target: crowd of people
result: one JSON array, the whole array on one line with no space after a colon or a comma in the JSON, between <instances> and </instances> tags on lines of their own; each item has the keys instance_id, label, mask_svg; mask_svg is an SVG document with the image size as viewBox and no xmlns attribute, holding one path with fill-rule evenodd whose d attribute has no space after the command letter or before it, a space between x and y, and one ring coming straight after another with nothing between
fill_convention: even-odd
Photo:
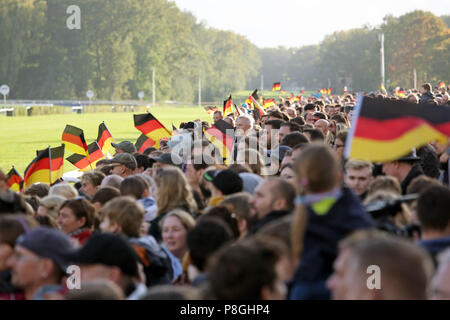
<instances>
[{"instance_id":1,"label":"crowd of people","mask_svg":"<svg viewBox=\"0 0 450 320\"><path fill-rule=\"evenodd\" d=\"M350 299L450 299L450 233L449 144L431 142L393 161L380 164L356 159L344 159L344 152L348 131L351 127L356 94L341 96L327 96L290 101L281 99L260 117L240 107L240 115L215 111L212 124L198 120L181 123L178 135L138 154L134 144L126 140L114 145L114 158L99 161L93 171L85 172L78 183L59 182L51 186L37 182L19 194L7 189L5 173L0 170L0 299L18 300L25 299L121 299L140 300L177 299L279 300ZM410 90L404 99L375 92L367 95L377 99L406 100L413 103L426 103L431 108L450 108L447 88L438 89L424 83L420 91ZM230 157L225 162L219 149L203 136L198 142L194 137L196 128L203 131L223 121L235 129Z\"/></svg>"}]
</instances>

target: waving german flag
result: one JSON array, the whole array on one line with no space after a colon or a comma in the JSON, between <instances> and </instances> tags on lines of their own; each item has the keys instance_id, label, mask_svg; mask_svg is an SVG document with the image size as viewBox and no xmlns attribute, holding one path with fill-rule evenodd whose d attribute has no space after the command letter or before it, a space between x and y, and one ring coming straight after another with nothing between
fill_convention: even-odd
<instances>
[{"instance_id":1,"label":"waving german flag","mask_svg":"<svg viewBox=\"0 0 450 320\"><path fill-rule=\"evenodd\" d=\"M205 135L208 140L218 149L221 154L223 159L226 164L229 164L233 148L234 128L225 121L221 119L215 123L213 127L205 131Z\"/></svg>"},{"instance_id":2,"label":"waving german flag","mask_svg":"<svg viewBox=\"0 0 450 320\"><path fill-rule=\"evenodd\" d=\"M50 157L50 148L48 148L37 152L37 156L28 166L25 171L24 176L24 187L26 188L33 184L38 182L46 184L51 184Z\"/></svg>"},{"instance_id":3,"label":"waving german flag","mask_svg":"<svg viewBox=\"0 0 450 320\"><path fill-rule=\"evenodd\" d=\"M233 102L232 101L232 97L231 94L227 100L224 100L223 107L223 117L225 117L229 114L233 112L232 109Z\"/></svg>"},{"instance_id":4,"label":"waving german flag","mask_svg":"<svg viewBox=\"0 0 450 320\"><path fill-rule=\"evenodd\" d=\"M253 95L252 94L249 98L251 102L250 104L253 108L253 109L255 120L261 119L263 115L267 114L266 113L265 111L257 101L258 100L255 100Z\"/></svg>"},{"instance_id":5,"label":"waving german flag","mask_svg":"<svg viewBox=\"0 0 450 320\"><path fill-rule=\"evenodd\" d=\"M445 88L445 82L443 81L441 81L438 86L439 89Z\"/></svg>"},{"instance_id":6,"label":"waving german flag","mask_svg":"<svg viewBox=\"0 0 450 320\"><path fill-rule=\"evenodd\" d=\"M379 100L360 96L355 111L354 125L351 130L347 139L345 153L345 157L367 160L374 162L383 162L395 160L411 151L411 149L419 147L436 140L445 143L450 135L450 109L418 104L412 104L402 101L393 102L389 100Z\"/></svg>"},{"instance_id":7,"label":"waving german flag","mask_svg":"<svg viewBox=\"0 0 450 320\"><path fill-rule=\"evenodd\" d=\"M155 145L155 141L154 141L143 134L141 134L137 140L135 144L137 151L140 153L144 152L146 148L152 147ZM175 130L176 132L176 127Z\"/></svg>"},{"instance_id":8,"label":"waving german flag","mask_svg":"<svg viewBox=\"0 0 450 320\"><path fill-rule=\"evenodd\" d=\"M77 154L88 155L88 149L87 144L85 140L84 134L82 129L70 125L66 125L65 129L62 136L62 143L65 144L67 150L69 150Z\"/></svg>"},{"instance_id":9,"label":"waving german flag","mask_svg":"<svg viewBox=\"0 0 450 320\"><path fill-rule=\"evenodd\" d=\"M245 102L250 106L251 106L254 101L255 101L255 102L259 100L259 97L257 93L258 91L256 88L250 96L249 96Z\"/></svg>"},{"instance_id":10,"label":"waving german flag","mask_svg":"<svg viewBox=\"0 0 450 320\"><path fill-rule=\"evenodd\" d=\"M100 147L96 141L95 141L88 146L89 157L78 154L74 154L70 156L66 159L81 171L85 171L83 172L94 170L98 161L105 158L105 157Z\"/></svg>"},{"instance_id":11,"label":"waving german flag","mask_svg":"<svg viewBox=\"0 0 450 320\"><path fill-rule=\"evenodd\" d=\"M273 85L272 91L280 91L281 89L281 83L279 82L275 83Z\"/></svg>"},{"instance_id":12,"label":"waving german flag","mask_svg":"<svg viewBox=\"0 0 450 320\"><path fill-rule=\"evenodd\" d=\"M50 157L51 183L55 182L62 177L64 172L63 170L64 156L65 146L64 144L59 147L53 148L50 149Z\"/></svg>"},{"instance_id":13,"label":"waving german flag","mask_svg":"<svg viewBox=\"0 0 450 320\"><path fill-rule=\"evenodd\" d=\"M266 109L272 106L276 106L275 100L273 99L264 99L263 102L263 108Z\"/></svg>"},{"instance_id":14,"label":"waving german flag","mask_svg":"<svg viewBox=\"0 0 450 320\"><path fill-rule=\"evenodd\" d=\"M98 133L97 142L104 155L105 154L110 150L113 149L111 143L115 142L115 141L107 127L105 123L103 121L99 126L98 131Z\"/></svg>"},{"instance_id":15,"label":"waving german flag","mask_svg":"<svg viewBox=\"0 0 450 320\"><path fill-rule=\"evenodd\" d=\"M154 117L150 112L145 114L134 115L134 123L136 128L149 138L155 141L155 147L158 148L160 139L166 138L171 136L170 131L166 129L162 123Z\"/></svg>"},{"instance_id":16,"label":"waving german flag","mask_svg":"<svg viewBox=\"0 0 450 320\"><path fill-rule=\"evenodd\" d=\"M23 179L17 171L13 166L12 168L7 175L6 186L8 188L16 192L22 191L23 187Z\"/></svg>"}]
</instances>

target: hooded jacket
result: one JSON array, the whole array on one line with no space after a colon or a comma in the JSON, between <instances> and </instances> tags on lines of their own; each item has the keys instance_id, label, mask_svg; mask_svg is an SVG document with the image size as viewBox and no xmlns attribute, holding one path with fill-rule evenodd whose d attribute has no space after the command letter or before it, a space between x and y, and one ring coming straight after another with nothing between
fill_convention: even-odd
<instances>
[{"instance_id":1,"label":"hooded jacket","mask_svg":"<svg viewBox=\"0 0 450 320\"><path fill-rule=\"evenodd\" d=\"M295 273L291 284L291 288L297 286L309 286L316 287L318 283L321 283L321 296L308 295L301 297L291 296L291 299L309 299L322 298L327 295L324 283L328 277L332 274L332 266L334 261L337 257L338 251L337 246L340 240L341 240L356 230L373 227L373 221L370 215L364 209L358 197L349 189L343 187L341 195L327 213L322 215L316 214L310 206L307 207L308 220L305 232L304 243L304 248L301 256L299 265Z\"/></svg>"}]
</instances>

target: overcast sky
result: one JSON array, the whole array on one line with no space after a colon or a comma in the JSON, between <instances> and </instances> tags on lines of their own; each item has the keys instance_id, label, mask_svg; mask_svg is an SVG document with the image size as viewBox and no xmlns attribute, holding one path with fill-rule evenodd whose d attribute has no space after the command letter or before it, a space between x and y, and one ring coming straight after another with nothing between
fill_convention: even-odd
<instances>
[{"instance_id":1,"label":"overcast sky","mask_svg":"<svg viewBox=\"0 0 450 320\"><path fill-rule=\"evenodd\" d=\"M312 0L308 1L298 0L174 0L181 9L192 12L199 21L203 21L208 26L224 30L230 30L245 36L259 47L275 47L279 46L294 47L312 44L317 44L327 35L339 30L346 30L360 27L366 24L374 26L381 24L384 16L391 14L398 16L416 9L430 11L436 15L450 14L450 0L332 0Z\"/></svg>"}]
</instances>

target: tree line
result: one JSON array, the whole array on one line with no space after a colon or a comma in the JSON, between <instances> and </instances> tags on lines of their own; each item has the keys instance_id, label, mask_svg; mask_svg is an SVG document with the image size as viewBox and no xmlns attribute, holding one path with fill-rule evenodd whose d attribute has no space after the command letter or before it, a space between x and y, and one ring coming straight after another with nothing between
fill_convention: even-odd
<instances>
[{"instance_id":1,"label":"tree line","mask_svg":"<svg viewBox=\"0 0 450 320\"><path fill-rule=\"evenodd\" d=\"M380 43L379 34L384 32L385 56L385 70L386 88L403 87L412 88L414 79L413 73L416 68L418 86L423 82L437 83L444 80L447 85L450 80L450 15L438 17L431 13L417 10L398 17L387 15L379 27L368 26L344 31L338 31L325 37L319 44L293 48L280 47L259 49L263 64L264 84L266 88L272 85L271 81L281 81L284 88L294 88L303 87L307 90L314 90L332 87L334 92L342 92L345 86L358 91L362 90L366 91L379 90L381 81ZM259 83L259 78L255 77L252 81L255 85Z\"/></svg>"},{"instance_id":2,"label":"tree line","mask_svg":"<svg viewBox=\"0 0 450 320\"><path fill-rule=\"evenodd\" d=\"M336 93L347 86L355 90L377 90L380 85L380 43L378 37L381 30L385 34L386 88L398 86L412 87L413 72L416 68L418 82L450 81L450 16L437 17L428 12L414 11L399 17L386 16L378 28L367 26L346 31L339 31L325 37L321 43L297 48L258 48L244 37L235 33L210 28L199 22L191 13L182 11L170 0L3 0L0 9L0 84L8 84L11 88L10 98L33 99L86 99L86 90L94 90L96 99L114 100L137 99L138 92L144 91L148 100L152 94L152 72L155 68L157 100L197 101L199 77L201 79L202 101L217 101L238 90L260 87L260 75L264 75L264 87L269 90L273 83L281 81L284 88L304 88L308 91L331 86ZM71 30L65 25L69 16L66 9L72 5L79 6L81 14L81 30Z\"/></svg>"},{"instance_id":3,"label":"tree line","mask_svg":"<svg viewBox=\"0 0 450 320\"><path fill-rule=\"evenodd\" d=\"M96 99L137 99L138 92L143 91L149 100L152 94L152 72L155 68L156 96L158 100L197 101L199 77L202 84L202 100L209 101L222 97L229 92L243 88L249 78L257 75L260 71L261 61L257 47L245 38L234 33L209 28L198 22L192 14L182 11L170 0L2 0L0 8L0 82L11 87L10 98L41 99L86 99L86 90L94 90ZM66 11L72 4L80 7L81 30L71 30L65 25L69 16Z\"/></svg>"}]
</instances>

